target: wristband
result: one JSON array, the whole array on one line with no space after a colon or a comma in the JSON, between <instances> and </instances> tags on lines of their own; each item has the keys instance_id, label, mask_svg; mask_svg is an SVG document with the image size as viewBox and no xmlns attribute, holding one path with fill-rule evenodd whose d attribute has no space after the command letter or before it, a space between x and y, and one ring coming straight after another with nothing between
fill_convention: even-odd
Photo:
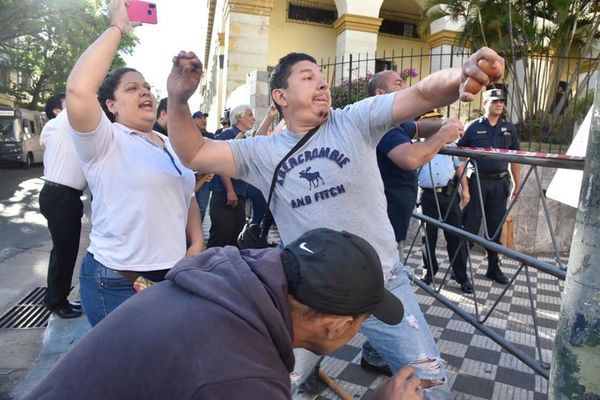
<instances>
[{"instance_id":1,"label":"wristband","mask_svg":"<svg viewBox=\"0 0 600 400\"><path fill-rule=\"evenodd\" d=\"M121 38L123 38L125 35L126 34L124 30L119 26L118 25L113 23L113 24L110 25L110 27L115 27L119 30L121 34Z\"/></svg>"}]
</instances>

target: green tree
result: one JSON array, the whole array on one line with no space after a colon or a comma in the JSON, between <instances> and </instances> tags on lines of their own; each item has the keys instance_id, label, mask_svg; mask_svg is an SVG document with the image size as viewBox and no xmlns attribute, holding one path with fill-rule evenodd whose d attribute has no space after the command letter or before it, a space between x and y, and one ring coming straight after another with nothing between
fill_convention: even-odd
<instances>
[{"instance_id":1,"label":"green tree","mask_svg":"<svg viewBox=\"0 0 600 400\"><path fill-rule=\"evenodd\" d=\"M420 27L420 33L426 34L432 21L447 16L464 22L464 27L455 45L471 50L486 46L493 48L504 57L513 88L509 92L514 110L521 110L520 123L525 128L535 127L536 132L529 132L543 141L543 134L565 131L565 125L573 125L573 118L564 118L568 114L574 117L573 108L579 99L587 96L588 81L595 68L586 68L598 62L598 52L593 47L593 43L600 38L600 9L597 0L541 0L537 1L497 0L430 0L426 6L423 23ZM571 141L569 134L561 139ZM530 121L536 122L527 127Z\"/></svg>"},{"instance_id":2,"label":"green tree","mask_svg":"<svg viewBox=\"0 0 600 400\"><path fill-rule=\"evenodd\" d=\"M0 31L0 51L4 51L5 49L14 47L15 39L27 35L38 34L42 29L41 19L48 16L50 12L49 0L0 0L0 25L2 28Z\"/></svg>"},{"instance_id":3,"label":"green tree","mask_svg":"<svg viewBox=\"0 0 600 400\"><path fill-rule=\"evenodd\" d=\"M49 0L37 1L23 0L24 2L37 3L37 16L30 31L24 29L19 32L14 27L12 37L1 45L0 68L18 73L19 78L14 82L7 82L0 90L13 96L18 106L39 110L48 96L56 92L64 91L67 77L77 59L85 50L108 26L108 18L101 0ZM131 53L137 41L136 37L130 36L121 42L120 52ZM19 13L3 10L3 17L12 15L17 22L20 17L21 7L18 0L8 0L9 4L16 7ZM22 21L13 23L15 27L30 22L30 17L23 16ZM113 62L113 67L123 66L124 62L118 55Z\"/></svg>"}]
</instances>

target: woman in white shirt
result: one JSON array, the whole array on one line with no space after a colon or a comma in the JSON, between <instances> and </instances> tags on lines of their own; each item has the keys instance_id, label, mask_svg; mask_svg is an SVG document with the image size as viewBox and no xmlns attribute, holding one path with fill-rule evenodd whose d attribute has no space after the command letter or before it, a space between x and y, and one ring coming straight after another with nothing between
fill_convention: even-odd
<instances>
[{"instance_id":1,"label":"woman in white shirt","mask_svg":"<svg viewBox=\"0 0 600 400\"><path fill-rule=\"evenodd\" d=\"M191 170L184 167L173 150L167 137L151 130L156 118L157 101L148 84L140 73L130 68L120 68L107 74L123 35L133 27L128 18L124 0L111 1L111 26L87 49L74 66L67 81L67 111L75 146L82 163L84 173L93 196L92 207L92 230L90 234L90 246L82 264L80 283L82 304L92 327L134 293L133 282L142 277L154 281L163 280L166 273L182 257L199 253L204 246L198 207L194 197L194 176Z\"/></svg>"}]
</instances>

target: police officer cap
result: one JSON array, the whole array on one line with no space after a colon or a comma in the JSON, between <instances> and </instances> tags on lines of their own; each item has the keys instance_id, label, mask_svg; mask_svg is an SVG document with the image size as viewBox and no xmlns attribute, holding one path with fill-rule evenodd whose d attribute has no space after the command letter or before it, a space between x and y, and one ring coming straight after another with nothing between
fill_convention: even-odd
<instances>
[{"instance_id":1,"label":"police officer cap","mask_svg":"<svg viewBox=\"0 0 600 400\"><path fill-rule=\"evenodd\" d=\"M505 99L505 95L503 90L501 89L491 89L486 91L485 91L483 95L484 100L498 100L502 99L503 100Z\"/></svg>"}]
</instances>

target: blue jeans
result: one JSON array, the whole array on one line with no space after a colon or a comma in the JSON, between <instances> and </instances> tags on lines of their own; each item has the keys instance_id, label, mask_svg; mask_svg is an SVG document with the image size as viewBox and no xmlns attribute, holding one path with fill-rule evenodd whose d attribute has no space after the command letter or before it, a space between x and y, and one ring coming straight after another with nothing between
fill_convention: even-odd
<instances>
[{"instance_id":1,"label":"blue jeans","mask_svg":"<svg viewBox=\"0 0 600 400\"><path fill-rule=\"evenodd\" d=\"M444 384L425 389L425 399L435 400L442 399L451 399L451 393L447 383L445 371L445 362L441 359L439 351L417 302L411 287L409 277L403 266L400 265L394 269L392 276L385 287L401 300L404 306L404 317L401 323L394 326L385 324L371 316L362 325L361 332L365 335L372 346L383 358L394 374L403 367L411 363L423 361L420 369L413 365L418 376L423 379L444 381ZM297 381L302 382L316 364L319 357L305 350L301 350L303 354L298 355L294 373L302 377ZM366 360L376 365L381 363L380 359L370 359L371 354L362 353ZM306 356L310 353L313 357ZM298 350L294 350L296 355Z\"/></svg>"},{"instance_id":2,"label":"blue jeans","mask_svg":"<svg viewBox=\"0 0 600 400\"><path fill-rule=\"evenodd\" d=\"M116 271L108 268L94 259L94 257L91 253L87 252L83 259L80 275L80 291L82 306L92 327L99 323L103 318L136 293L133 288L133 283L125 278Z\"/></svg>"},{"instance_id":3,"label":"blue jeans","mask_svg":"<svg viewBox=\"0 0 600 400\"><path fill-rule=\"evenodd\" d=\"M201 221L203 221L209 201L210 193L209 185L210 184L206 183L202 185L202 187L196 193L196 198L201 214Z\"/></svg>"}]
</instances>

